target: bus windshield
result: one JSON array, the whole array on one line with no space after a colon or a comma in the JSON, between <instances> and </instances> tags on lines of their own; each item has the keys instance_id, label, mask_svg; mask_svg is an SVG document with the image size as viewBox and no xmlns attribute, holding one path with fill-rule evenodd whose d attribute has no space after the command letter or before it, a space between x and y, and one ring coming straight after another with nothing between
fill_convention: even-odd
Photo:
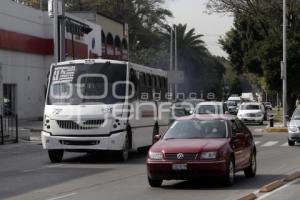
<instances>
[{"instance_id":1,"label":"bus windshield","mask_svg":"<svg viewBox=\"0 0 300 200\"><path fill-rule=\"evenodd\" d=\"M126 86L124 82L126 79L126 70L127 68L125 64L113 64L108 62L106 63L84 64L76 64L52 67L52 70L50 80L50 84L47 99L47 105L69 105L92 104L111 104L124 102L126 94Z\"/></svg>"}]
</instances>

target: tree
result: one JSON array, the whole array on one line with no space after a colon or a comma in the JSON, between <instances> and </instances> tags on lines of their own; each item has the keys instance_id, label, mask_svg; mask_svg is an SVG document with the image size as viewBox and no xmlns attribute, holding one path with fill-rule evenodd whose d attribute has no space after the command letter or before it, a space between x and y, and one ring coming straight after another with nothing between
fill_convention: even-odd
<instances>
[{"instance_id":1,"label":"tree","mask_svg":"<svg viewBox=\"0 0 300 200\"><path fill-rule=\"evenodd\" d=\"M210 0L207 7L213 12L225 12L233 14L234 18L234 27L220 42L224 50L229 54L230 62L240 74L250 74L253 79L252 82L260 83L260 88L264 90L275 91L279 92L283 89L280 77L280 62L282 59L282 0L262 1L238 0ZM299 85L300 81L298 77L300 60L299 61L300 53L299 49L300 41L300 2L297 0L287 0L287 7L288 12L287 16L288 24L288 66L287 71L288 81L288 85ZM290 102L290 108L293 109L295 97L300 93L299 87L288 87L288 102Z\"/></svg>"}]
</instances>

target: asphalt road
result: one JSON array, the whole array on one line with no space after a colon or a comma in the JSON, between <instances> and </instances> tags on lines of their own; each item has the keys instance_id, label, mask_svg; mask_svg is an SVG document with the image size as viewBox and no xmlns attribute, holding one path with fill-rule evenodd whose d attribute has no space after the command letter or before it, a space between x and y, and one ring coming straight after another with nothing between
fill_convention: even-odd
<instances>
[{"instance_id":1,"label":"asphalt road","mask_svg":"<svg viewBox=\"0 0 300 200\"><path fill-rule=\"evenodd\" d=\"M252 179L246 179L242 173L237 174L235 186L231 187L225 187L214 180L203 180L195 182L183 181L165 181L162 188L154 189L149 187L146 178L145 154L132 153L129 162L125 163L117 163L112 160L110 156L102 154L89 155L85 154L66 153L64 160L61 164L52 164L49 162L47 152L42 150L40 143L24 143L0 146L0 199L38 200L91 200L154 200L166 199L179 200L196 200L203 199L214 200L218 199L227 200L237 199L247 193L255 191L265 184L282 177L285 175L300 169L300 146L288 147L286 138L287 134L262 134L261 127L255 126L249 126L253 131L258 151L257 159L258 163L258 172L256 177ZM281 198L276 194L265 197L264 199L299 199L297 198L292 198L300 195L299 186L299 181L284 188L279 193L286 192L286 195ZM290 198L285 198L291 195L295 195Z\"/></svg>"}]
</instances>

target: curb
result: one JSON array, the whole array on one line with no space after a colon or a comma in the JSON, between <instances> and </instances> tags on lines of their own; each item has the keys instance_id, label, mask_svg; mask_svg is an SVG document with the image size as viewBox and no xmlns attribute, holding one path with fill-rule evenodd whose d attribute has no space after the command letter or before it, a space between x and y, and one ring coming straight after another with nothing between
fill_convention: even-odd
<instances>
[{"instance_id":1,"label":"curb","mask_svg":"<svg viewBox=\"0 0 300 200\"><path fill-rule=\"evenodd\" d=\"M254 193L250 193L250 194L244 196L236 200L253 200L257 199L257 197Z\"/></svg>"},{"instance_id":2,"label":"curb","mask_svg":"<svg viewBox=\"0 0 300 200\"><path fill-rule=\"evenodd\" d=\"M266 128L265 127L264 132L273 133L288 133L288 129L284 127L271 127L273 128L269 127L271 128Z\"/></svg>"},{"instance_id":3,"label":"curb","mask_svg":"<svg viewBox=\"0 0 300 200\"><path fill-rule=\"evenodd\" d=\"M290 182L296 179L300 178L300 171L296 171L298 172L295 172L287 176L284 180L284 182Z\"/></svg>"},{"instance_id":4,"label":"curb","mask_svg":"<svg viewBox=\"0 0 300 200\"><path fill-rule=\"evenodd\" d=\"M282 180L275 180L277 181L273 181L272 183L265 185L260 188L259 192L262 193L270 192L284 185L284 181Z\"/></svg>"},{"instance_id":5,"label":"curb","mask_svg":"<svg viewBox=\"0 0 300 200\"><path fill-rule=\"evenodd\" d=\"M286 184L295 180L299 178L300 178L300 171L297 171L293 173L288 175L284 178L279 180L276 180L270 183L263 186L256 192L248 194L236 200L254 200L258 198L261 193L267 193L279 188Z\"/></svg>"}]
</instances>

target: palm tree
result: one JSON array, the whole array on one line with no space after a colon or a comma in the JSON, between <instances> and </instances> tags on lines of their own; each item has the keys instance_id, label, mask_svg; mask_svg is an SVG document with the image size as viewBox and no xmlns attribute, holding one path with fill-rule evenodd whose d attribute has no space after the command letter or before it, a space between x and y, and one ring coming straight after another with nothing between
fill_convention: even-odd
<instances>
[{"instance_id":1,"label":"palm tree","mask_svg":"<svg viewBox=\"0 0 300 200\"><path fill-rule=\"evenodd\" d=\"M200 34L196 34L195 29L193 28L189 30L187 30L187 24L177 24L179 25L175 25L177 32L177 39L178 51L179 55L185 57L186 55L197 54L208 53L208 51L205 45L205 43L202 39L202 37L205 35Z\"/></svg>"}]
</instances>

